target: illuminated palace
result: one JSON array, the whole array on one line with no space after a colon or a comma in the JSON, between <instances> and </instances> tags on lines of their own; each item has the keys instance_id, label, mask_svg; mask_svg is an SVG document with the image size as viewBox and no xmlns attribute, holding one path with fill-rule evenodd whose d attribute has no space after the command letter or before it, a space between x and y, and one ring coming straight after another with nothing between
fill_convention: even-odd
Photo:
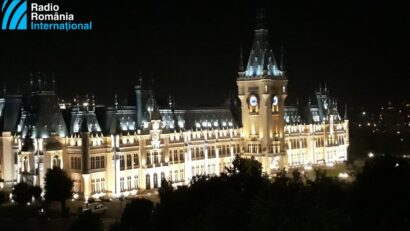
<instances>
[{"instance_id":1,"label":"illuminated palace","mask_svg":"<svg viewBox=\"0 0 410 231\"><path fill-rule=\"evenodd\" d=\"M165 178L175 185L188 184L194 175L217 175L225 171L231 164L237 153L243 157L253 157L262 163L264 173L271 174L279 169L300 168L309 169L316 166L330 166L346 161L349 142L348 119L339 115L336 100L330 97L327 89L317 91L307 105L285 106L287 94L287 79L286 74L276 61L268 42L268 30L258 24L255 34L247 65L241 64L237 80L238 98L232 98L224 106L212 108L177 108L172 99L166 107L158 107L152 90L144 89L141 83L135 86L135 106L120 105L117 101L110 107L95 105L94 97L76 98L72 104L63 104L58 101L54 86L54 81L47 83L43 80L30 81L31 93L24 95L2 93L0 100L0 171L1 187L10 188L14 183L23 181L42 186L47 169L56 166L65 170L71 177L74 182L73 192L80 197L100 196L105 194L112 196L133 194L141 190L157 188L161 186L161 179Z\"/></svg>"}]
</instances>

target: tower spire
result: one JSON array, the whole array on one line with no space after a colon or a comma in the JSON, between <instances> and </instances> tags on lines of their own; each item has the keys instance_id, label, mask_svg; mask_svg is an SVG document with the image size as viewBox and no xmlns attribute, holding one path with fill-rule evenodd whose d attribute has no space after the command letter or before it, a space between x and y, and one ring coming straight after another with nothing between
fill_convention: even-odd
<instances>
[{"instance_id":1,"label":"tower spire","mask_svg":"<svg viewBox=\"0 0 410 231\"><path fill-rule=\"evenodd\" d=\"M143 78L142 80L142 72L139 72L139 84L142 89Z\"/></svg>"},{"instance_id":2,"label":"tower spire","mask_svg":"<svg viewBox=\"0 0 410 231\"><path fill-rule=\"evenodd\" d=\"M52 72L52 90L55 91L56 91L56 83L54 75L54 72Z\"/></svg>"},{"instance_id":3,"label":"tower spire","mask_svg":"<svg viewBox=\"0 0 410 231\"><path fill-rule=\"evenodd\" d=\"M344 120L348 120L348 115L347 104L345 104L345 109L344 116Z\"/></svg>"},{"instance_id":4,"label":"tower spire","mask_svg":"<svg viewBox=\"0 0 410 231\"><path fill-rule=\"evenodd\" d=\"M281 49L281 55L280 66L280 70L283 71L284 71L284 48L282 44Z\"/></svg>"},{"instance_id":5,"label":"tower spire","mask_svg":"<svg viewBox=\"0 0 410 231\"><path fill-rule=\"evenodd\" d=\"M7 91L6 83L4 83L3 88L3 93L4 97L6 97Z\"/></svg>"},{"instance_id":6,"label":"tower spire","mask_svg":"<svg viewBox=\"0 0 410 231\"><path fill-rule=\"evenodd\" d=\"M243 57L243 50L241 46L240 51L240 59L239 70L240 72L244 72L244 68Z\"/></svg>"},{"instance_id":7,"label":"tower spire","mask_svg":"<svg viewBox=\"0 0 410 231\"><path fill-rule=\"evenodd\" d=\"M265 26L266 16L265 10L264 8L260 8L257 10L256 21L257 21L256 24L256 28L257 30L261 29L265 29L266 24Z\"/></svg>"},{"instance_id":8,"label":"tower spire","mask_svg":"<svg viewBox=\"0 0 410 231\"><path fill-rule=\"evenodd\" d=\"M118 107L118 98L116 93L114 97L114 101L115 109L119 108Z\"/></svg>"}]
</instances>

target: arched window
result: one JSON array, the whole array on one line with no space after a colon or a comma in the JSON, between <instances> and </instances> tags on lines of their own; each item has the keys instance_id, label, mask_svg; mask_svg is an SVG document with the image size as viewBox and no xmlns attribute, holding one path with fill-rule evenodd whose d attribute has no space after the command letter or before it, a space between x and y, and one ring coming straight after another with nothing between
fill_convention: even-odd
<instances>
[{"instance_id":1,"label":"arched window","mask_svg":"<svg viewBox=\"0 0 410 231\"><path fill-rule=\"evenodd\" d=\"M28 172L29 170L29 161L26 155L23 160L23 172Z\"/></svg>"},{"instance_id":2,"label":"arched window","mask_svg":"<svg viewBox=\"0 0 410 231\"><path fill-rule=\"evenodd\" d=\"M150 179L150 175L148 174L146 174L146 189L150 189L151 188L150 184L151 186L150 182L151 184Z\"/></svg>"},{"instance_id":3,"label":"arched window","mask_svg":"<svg viewBox=\"0 0 410 231\"><path fill-rule=\"evenodd\" d=\"M174 175L175 177L174 178L175 182L179 182L178 176L178 172L176 169L174 173L176 173Z\"/></svg>"},{"instance_id":4,"label":"arched window","mask_svg":"<svg viewBox=\"0 0 410 231\"><path fill-rule=\"evenodd\" d=\"M128 176L127 179L127 189L130 190L132 189L132 184L131 186L132 181L131 180L131 176Z\"/></svg>"},{"instance_id":5,"label":"arched window","mask_svg":"<svg viewBox=\"0 0 410 231\"><path fill-rule=\"evenodd\" d=\"M100 192L100 181L98 178L96 181L95 187L96 186L95 192L98 193Z\"/></svg>"},{"instance_id":6,"label":"arched window","mask_svg":"<svg viewBox=\"0 0 410 231\"><path fill-rule=\"evenodd\" d=\"M185 175L184 176L184 171L182 168L180 171L180 181L184 181Z\"/></svg>"},{"instance_id":7,"label":"arched window","mask_svg":"<svg viewBox=\"0 0 410 231\"><path fill-rule=\"evenodd\" d=\"M95 179L91 180L91 189L92 193L95 193L95 180L93 180Z\"/></svg>"},{"instance_id":8,"label":"arched window","mask_svg":"<svg viewBox=\"0 0 410 231\"><path fill-rule=\"evenodd\" d=\"M125 191L124 179L122 176L120 179L120 190L121 192Z\"/></svg>"},{"instance_id":9,"label":"arched window","mask_svg":"<svg viewBox=\"0 0 410 231\"><path fill-rule=\"evenodd\" d=\"M101 192L105 192L105 180L103 177L101 180Z\"/></svg>"},{"instance_id":10,"label":"arched window","mask_svg":"<svg viewBox=\"0 0 410 231\"><path fill-rule=\"evenodd\" d=\"M139 187L138 175L135 175L134 178L134 189L138 189Z\"/></svg>"},{"instance_id":11,"label":"arched window","mask_svg":"<svg viewBox=\"0 0 410 231\"><path fill-rule=\"evenodd\" d=\"M154 180L153 178L154 182L154 188L158 188L158 177L156 173L154 173Z\"/></svg>"},{"instance_id":12,"label":"arched window","mask_svg":"<svg viewBox=\"0 0 410 231\"><path fill-rule=\"evenodd\" d=\"M61 161L59 157L59 155L58 157L57 155L53 157L53 167L57 167L60 168L61 167L60 163L61 165Z\"/></svg>"}]
</instances>

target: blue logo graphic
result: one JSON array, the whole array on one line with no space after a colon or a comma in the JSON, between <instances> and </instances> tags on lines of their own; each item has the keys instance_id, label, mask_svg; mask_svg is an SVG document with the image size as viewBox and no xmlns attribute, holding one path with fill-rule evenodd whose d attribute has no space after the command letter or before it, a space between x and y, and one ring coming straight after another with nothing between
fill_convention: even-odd
<instances>
[{"instance_id":1,"label":"blue logo graphic","mask_svg":"<svg viewBox=\"0 0 410 231\"><path fill-rule=\"evenodd\" d=\"M1 6L1 14L2 18L1 25L2 30L27 30L28 21L27 18L27 0L4 0L3 4Z\"/></svg>"}]
</instances>

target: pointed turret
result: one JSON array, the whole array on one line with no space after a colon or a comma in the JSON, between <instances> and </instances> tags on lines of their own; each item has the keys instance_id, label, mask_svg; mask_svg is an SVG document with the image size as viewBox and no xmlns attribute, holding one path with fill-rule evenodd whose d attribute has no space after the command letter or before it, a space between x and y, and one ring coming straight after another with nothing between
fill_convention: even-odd
<instances>
[{"instance_id":1,"label":"pointed turret","mask_svg":"<svg viewBox=\"0 0 410 231\"><path fill-rule=\"evenodd\" d=\"M275 57L268 41L269 39L268 31L265 26L265 20L266 18L264 9L259 9L257 15L257 26L256 26L254 39L247 66L245 73L245 77L253 77L270 78L274 77L283 76L283 72L280 70Z\"/></svg>"},{"instance_id":2,"label":"pointed turret","mask_svg":"<svg viewBox=\"0 0 410 231\"><path fill-rule=\"evenodd\" d=\"M242 75L245 70L244 69L243 54L243 50L241 46L240 51L240 57L239 70L239 74Z\"/></svg>"},{"instance_id":3,"label":"pointed turret","mask_svg":"<svg viewBox=\"0 0 410 231\"><path fill-rule=\"evenodd\" d=\"M344 118L344 120L348 120L348 113L347 104L345 104Z\"/></svg>"}]
</instances>

